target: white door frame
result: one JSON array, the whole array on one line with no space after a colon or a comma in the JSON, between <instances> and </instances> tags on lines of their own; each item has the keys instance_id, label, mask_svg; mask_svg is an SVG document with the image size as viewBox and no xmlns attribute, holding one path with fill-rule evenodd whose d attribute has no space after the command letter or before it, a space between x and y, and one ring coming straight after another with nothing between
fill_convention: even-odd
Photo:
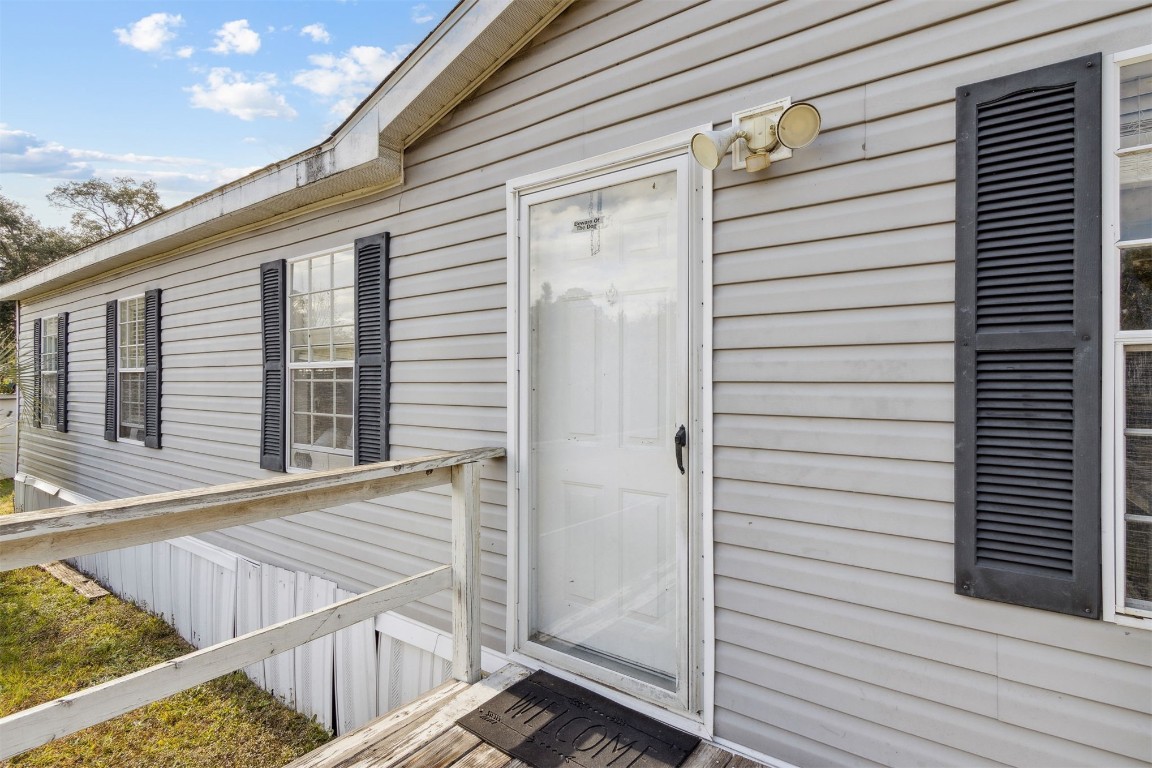
<instances>
[{"instance_id":1,"label":"white door frame","mask_svg":"<svg viewBox=\"0 0 1152 768\"><path fill-rule=\"evenodd\" d=\"M691 161L688 148L692 135L709 125L512 180L506 184L508 263L508 573L507 650L509 657L532 668L544 668L673 725L706 736L711 736L713 715L714 633L712 502L712 300L711 238L712 177ZM522 535L520 495L527 490L520 480L527 454L520 448L529 444L527 398L522 394L528 367L519 361L527 356L529 336L527 312L519 312L527 284L526 251L520 247L520 219L521 197L543 190L588 180L662 160L683 158L680 169L687 177L689 279L688 298L690 395L688 572L688 681L681 695L671 694L629 677L598 668L585 670L570 656L564 669L541 659L548 653L530 656L520 651L526 630L528 600L520 597L528 578L527 537Z\"/></svg>"}]
</instances>

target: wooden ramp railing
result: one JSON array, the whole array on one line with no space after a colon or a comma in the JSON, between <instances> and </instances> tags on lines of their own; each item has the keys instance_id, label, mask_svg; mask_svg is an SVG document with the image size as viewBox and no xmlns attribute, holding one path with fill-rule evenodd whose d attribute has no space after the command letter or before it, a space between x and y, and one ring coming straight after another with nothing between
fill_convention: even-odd
<instances>
[{"instance_id":1,"label":"wooden ramp railing","mask_svg":"<svg viewBox=\"0 0 1152 768\"><path fill-rule=\"evenodd\" d=\"M452 563L294 618L0 719L0 759L4 759L256 662L450 587L453 593L453 678L470 684L480 678L479 532L479 476L476 462L505 455L504 448L484 448L404 460L109 501L0 517L0 571L44 562L173 538L437 486L452 484Z\"/></svg>"}]
</instances>

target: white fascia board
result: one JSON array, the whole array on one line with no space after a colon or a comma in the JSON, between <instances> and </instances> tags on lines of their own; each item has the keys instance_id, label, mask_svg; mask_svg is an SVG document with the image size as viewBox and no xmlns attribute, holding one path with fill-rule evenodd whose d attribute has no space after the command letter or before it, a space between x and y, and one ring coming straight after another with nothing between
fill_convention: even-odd
<instances>
[{"instance_id":1,"label":"white fascia board","mask_svg":"<svg viewBox=\"0 0 1152 768\"><path fill-rule=\"evenodd\" d=\"M381 134L387 133L387 128L399 122L416 99L423 95L443 72L509 8L521 0L463 0L426 40L401 63L396 72L399 77L389 77L381 86L360 108L363 112L374 115ZM339 139L345 132L356 130L352 125L344 125L335 135ZM406 136L401 139L410 141L412 137ZM393 145L398 150L404 146ZM509 46L515 41L506 41Z\"/></svg>"},{"instance_id":2,"label":"white fascia board","mask_svg":"<svg viewBox=\"0 0 1152 768\"><path fill-rule=\"evenodd\" d=\"M442 115L443 109L458 103L493 70L573 0L464 0L325 143L216 189L28 275L0 286L0 300L22 299L57 290L84 279L155 256L165 255L291 214L355 194L377 191L403 182L402 147ZM441 109L430 109L424 98L442 76L454 68L474 67L467 50L487 35L494 39L483 42L506 53L493 59L490 67L456 86L457 93L438 93L432 104L443 102ZM511 10L514 24L496 23Z\"/></svg>"}]
</instances>

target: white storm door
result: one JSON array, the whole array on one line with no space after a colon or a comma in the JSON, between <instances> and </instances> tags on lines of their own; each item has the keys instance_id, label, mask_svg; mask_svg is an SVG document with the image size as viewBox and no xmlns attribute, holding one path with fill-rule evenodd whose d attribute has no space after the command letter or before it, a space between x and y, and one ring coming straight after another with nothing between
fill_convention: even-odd
<instances>
[{"instance_id":1,"label":"white storm door","mask_svg":"<svg viewBox=\"0 0 1152 768\"><path fill-rule=\"evenodd\" d=\"M521 244L526 244L527 292L527 465L528 602L526 640L540 657L581 672L591 668L608 671L601 680L623 675L682 700L687 664L688 627L687 480L677 463L677 432L689 422L686 184L680 160L657 162L521 197Z\"/></svg>"}]
</instances>

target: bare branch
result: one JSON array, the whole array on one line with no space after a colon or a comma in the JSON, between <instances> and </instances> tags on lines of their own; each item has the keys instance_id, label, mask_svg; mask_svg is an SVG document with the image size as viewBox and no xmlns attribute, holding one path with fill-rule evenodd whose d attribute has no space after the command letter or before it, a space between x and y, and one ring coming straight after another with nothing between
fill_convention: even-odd
<instances>
[{"instance_id":1,"label":"bare branch","mask_svg":"<svg viewBox=\"0 0 1152 768\"><path fill-rule=\"evenodd\" d=\"M106 237L163 212L155 182L149 179L138 184L132 177L116 177L111 182L98 178L58 185L48 196L49 202L55 207L73 210L72 225L78 234L88 240Z\"/></svg>"}]
</instances>

